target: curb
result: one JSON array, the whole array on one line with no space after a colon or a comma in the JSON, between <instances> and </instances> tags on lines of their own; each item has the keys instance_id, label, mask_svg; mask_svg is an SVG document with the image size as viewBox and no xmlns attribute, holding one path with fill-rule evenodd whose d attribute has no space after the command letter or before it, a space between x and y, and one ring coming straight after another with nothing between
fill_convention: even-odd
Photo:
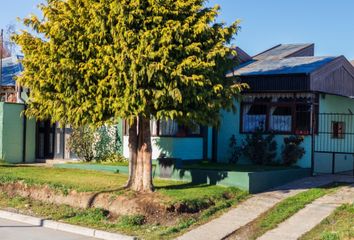
<instances>
[{"instance_id":1,"label":"curb","mask_svg":"<svg viewBox=\"0 0 354 240\"><path fill-rule=\"evenodd\" d=\"M84 236L97 238L105 240L134 240L137 238L135 237L120 234L107 232L99 230L78 226L64 223L45 219L20 214L6 211L0 210L0 218L16 221L36 226L72 233Z\"/></svg>"}]
</instances>

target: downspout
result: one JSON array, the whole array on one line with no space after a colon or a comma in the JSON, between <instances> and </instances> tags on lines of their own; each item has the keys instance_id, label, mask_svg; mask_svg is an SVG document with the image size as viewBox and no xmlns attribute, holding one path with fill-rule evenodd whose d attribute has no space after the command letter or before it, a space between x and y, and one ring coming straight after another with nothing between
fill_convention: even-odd
<instances>
[{"instance_id":1,"label":"downspout","mask_svg":"<svg viewBox=\"0 0 354 240\"><path fill-rule=\"evenodd\" d=\"M26 163L26 148L27 140L26 142L27 134L27 119L25 115L23 115L23 144L22 159L22 163ZM23 87L19 86L19 92L20 90L19 98L24 104L24 111L28 110L27 109L27 106L26 101L22 98L21 94L22 90L22 88Z\"/></svg>"}]
</instances>

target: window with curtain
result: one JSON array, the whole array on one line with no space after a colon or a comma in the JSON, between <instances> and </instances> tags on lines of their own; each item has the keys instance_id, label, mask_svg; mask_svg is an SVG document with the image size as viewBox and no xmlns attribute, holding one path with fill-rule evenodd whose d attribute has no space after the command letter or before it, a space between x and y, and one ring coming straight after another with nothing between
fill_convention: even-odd
<instances>
[{"instance_id":1,"label":"window with curtain","mask_svg":"<svg viewBox=\"0 0 354 240\"><path fill-rule=\"evenodd\" d=\"M291 132L292 128L292 110L291 106L272 106L270 110L270 125L269 127L271 131L282 132Z\"/></svg>"},{"instance_id":2,"label":"window with curtain","mask_svg":"<svg viewBox=\"0 0 354 240\"><path fill-rule=\"evenodd\" d=\"M176 121L172 120L160 120L159 123L159 136L176 136L178 132L178 125Z\"/></svg>"},{"instance_id":3,"label":"window with curtain","mask_svg":"<svg viewBox=\"0 0 354 240\"><path fill-rule=\"evenodd\" d=\"M176 121L172 120L154 120L154 119L150 121L150 127L151 135L154 136L176 137L200 137L201 135L201 126L199 125L195 125L192 127L188 127L183 125L179 125ZM127 121L123 121L123 132L125 136L129 136L129 125Z\"/></svg>"},{"instance_id":4,"label":"window with curtain","mask_svg":"<svg viewBox=\"0 0 354 240\"><path fill-rule=\"evenodd\" d=\"M243 105L243 131L247 132L251 132L258 128L264 129L265 128L267 113L267 107L266 105L258 104L247 104Z\"/></svg>"}]
</instances>

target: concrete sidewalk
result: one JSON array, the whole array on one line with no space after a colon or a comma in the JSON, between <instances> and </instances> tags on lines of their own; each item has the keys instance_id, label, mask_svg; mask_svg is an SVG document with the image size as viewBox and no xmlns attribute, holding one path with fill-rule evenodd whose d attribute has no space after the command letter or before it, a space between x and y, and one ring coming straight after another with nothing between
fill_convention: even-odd
<instances>
[{"instance_id":1,"label":"concrete sidewalk","mask_svg":"<svg viewBox=\"0 0 354 240\"><path fill-rule=\"evenodd\" d=\"M324 219L330 215L336 208L344 204L349 203L353 203L354 199L354 185L350 185L352 186L345 187L336 192L336 193L324 196L316 200L310 204L282 223L276 228L269 231L259 238L259 240L295 240L299 238L304 234L309 231L320 223Z\"/></svg>"},{"instance_id":2,"label":"concrete sidewalk","mask_svg":"<svg viewBox=\"0 0 354 240\"><path fill-rule=\"evenodd\" d=\"M349 176L341 176L328 175L324 176L310 177L298 180L275 189L273 191L257 194L252 197L220 217L194 229L179 237L178 240L219 240L227 237L237 230L258 218L262 214L281 201L311 188L327 185L333 182L354 182L354 178Z\"/></svg>"}]
</instances>

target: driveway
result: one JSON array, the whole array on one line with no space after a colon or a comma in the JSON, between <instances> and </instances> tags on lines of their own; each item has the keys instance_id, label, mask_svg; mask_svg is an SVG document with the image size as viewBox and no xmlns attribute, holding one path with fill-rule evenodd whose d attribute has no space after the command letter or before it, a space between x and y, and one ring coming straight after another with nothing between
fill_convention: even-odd
<instances>
[{"instance_id":1,"label":"driveway","mask_svg":"<svg viewBox=\"0 0 354 240\"><path fill-rule=\"evenodd\" d=\"M3 240L49 240L47 239L54 240L98 240L95 238L91 238L83 236L65 232L59 231L54 230L37 226L30 225L13 221L2 219L0 217L0 239Z\"/></svg>"}]
</instances>

